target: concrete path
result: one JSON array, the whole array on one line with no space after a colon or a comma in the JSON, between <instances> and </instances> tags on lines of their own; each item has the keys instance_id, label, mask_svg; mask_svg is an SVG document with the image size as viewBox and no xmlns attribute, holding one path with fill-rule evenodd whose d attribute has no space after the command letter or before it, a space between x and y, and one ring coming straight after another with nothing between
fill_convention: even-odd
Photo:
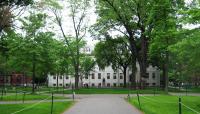
<instances>
[{"instance_id":1,"label":"concrete path","mask_svg":"<svg viewBox=\"0 0 200 114\"><path fill-rule=\"evenodd\" d=\"M62 114L142 114L141 112L128 103L124 100L124 95L84 95L80 96L77 96L79 99L77 103L71 108Z\"/></svg>"}]
</instances>

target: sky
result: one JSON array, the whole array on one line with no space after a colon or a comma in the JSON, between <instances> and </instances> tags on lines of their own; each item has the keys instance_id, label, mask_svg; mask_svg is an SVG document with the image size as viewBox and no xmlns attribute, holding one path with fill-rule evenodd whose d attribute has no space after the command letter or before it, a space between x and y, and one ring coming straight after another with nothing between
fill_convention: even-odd
<instances>
[{"instance_id":1,"label":"sky","mask_svg":"<svg viewBox=\"0 0 200 114\"><path fill-rule=\"evenodd\" d=\"M69 8L65 7L64 8L63 18L64 24L64 28L67 34L72 35L74 35L73 29L71 28L73 28L71 16L70 18L69 13L66 12L70 12ZM88 11L89 11L87 17L87 22L88 26L90 26L96 23L97 17L98 17L96 13L95 15L95 5L93 2L93 6L90 7ZM99 41L97 40L96 40L90 36L90 33L87 33L86 37L85 35L85 40L86 40L88 45L92 47L94 47L94 45ZM185 27L183 28L191 29L195 28L200 26L200 25L194 25L188 24L183 26ZM188 4L190 4L192 0L186 0L184 1ZM114 35L120 33L118 32L113 32L115 33L111 33ZM67 4L62 4L65 5Z\"/></svg>"},{"instance_id":2,"label":"sky","mask_svg":"<svg viewBox=\"0 0 200 114\"><path fill-rule=\"evenodd\" d=\"M61 11L62 17L63 27L66 35L75 36L75 33L73 27L72 19L70 15L70 9L67 2L64 2L64 0L59 0L61 5L63 6L63 8L62 13ZM88 8L88 10L87 15L86 15L84 24L87 24L88 28L89 27L94 24L95 24L98 17L96 13L95 12L95 4L93 1L92 4L90 8ZM55 17L54 14L47 10L46 12L48 15L49 16L47 20L48 20L48 27L47 25L46 29L56 33L58 37L60 37L61 39L62 35L59 26L52 21ZM84 38L84 40L86 40L88 46L92 48L94 48L94 46L98 41L91 37L90 33L88 31L86 35ZM192 29L196 27L199 27L200 25L190 25L188 24L184 26L185 28ZM188 4L192 1L190 0L186 0L184 1ZM119 32L114 32L111 34L115 35L120 33ZM25 14L26 16L26 13Z\"/></svg>"}]
</instances>

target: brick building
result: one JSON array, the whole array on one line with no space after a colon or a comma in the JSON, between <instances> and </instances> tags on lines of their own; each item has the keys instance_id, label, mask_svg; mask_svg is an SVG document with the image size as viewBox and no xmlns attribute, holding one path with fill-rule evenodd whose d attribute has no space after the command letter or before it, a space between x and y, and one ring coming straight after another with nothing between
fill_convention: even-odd
<instances>
[{"instance_id":1,"label":"brick building","mask_svg":"<svg viewBox=\"0 0 200 114\"><path fill-rule=\"evenodd\" d=\"M26 85L30 85L32 82L32 78L28 76L26 76L20 73L13 73L11 74L6 76L4 75L0 75L0 84L1 86L4 85L4 81L6 85L19 86Z\"/></svg>"}]
</instances>

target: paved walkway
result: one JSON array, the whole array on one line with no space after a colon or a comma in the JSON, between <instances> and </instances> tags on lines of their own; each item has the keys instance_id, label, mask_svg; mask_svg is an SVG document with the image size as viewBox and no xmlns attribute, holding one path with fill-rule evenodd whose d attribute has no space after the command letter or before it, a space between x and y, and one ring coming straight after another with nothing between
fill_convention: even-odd
<instances>
[{"instance_id":1,"label":"paved walkway","mask_svg":"<svg viewBox=\"0 0 200 114\"><path fill-rule=\"evenodd\" d=\"M79 99L77 103L71 108L62 114L143 114L135 108L124 100L124 95L83 95L81 96L77 96Z\"/></svg>"}]
</instances>

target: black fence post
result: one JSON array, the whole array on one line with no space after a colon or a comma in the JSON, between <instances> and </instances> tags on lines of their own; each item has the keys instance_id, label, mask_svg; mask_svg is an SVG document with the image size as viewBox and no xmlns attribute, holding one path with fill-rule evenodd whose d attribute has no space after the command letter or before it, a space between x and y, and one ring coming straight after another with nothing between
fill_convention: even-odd
<instances>
[{"instance_id":1,"label":"black fence post","mask_svg":"<svg viewBox=\"0 0 200 114\"><path fill-rule=\"evenodd\" d=\"M2 101L3 99L3 90L2 88L1 99Z\"/></svg>"},{"instance_id":2,"label":"black fence post","mask_svg":"<svg viewBox=\"0 0 200 114\"><path fill-rule=\"evenodd\" d=\"M16 102L17 100L17 91L16 89L15 100Z\"/></svg>"},{"instance_id":3,"label":"black fence post","mask_svg":"<svg viewBox=\"0 0 200 114\"><path fill-rule=\"evenodd\" d=\"M131 87L130 89L130 83L128 83L128 96L127 97L129 101L130 99L130 91Z\"/></svg>"},{"instance_id":4,"label":"black fence post","mask_svg":"<svg viewBox=\"0 0 200 114\"><path fill-rule=\"evenodd\" d=\"M179 96L179 114L182 114L182 110L181 103L181 98Z\"/></svg>"},{"instance_id":5,"label":"black fence post","mask_svg":"<svg viewBox=\"0 0 200 114\"><path fill-rule=\"evenodd\" d=\"M4 93L5 91L5 96L7 93L7 88L5 88Z\"/></svg>"},{"instance_id":6,"label":"black fence post","mask_svg":"<svg viewBox=\"0 0 200 114\"><path fill-rule=\"evenodd\" d=\"M188 94L188 89L186 84L186 97Z\"/></svg>"},{"instance_id":7,"label":"black fence post","mask_svg":"<svg viewBox=\"0 0 200 114\"><path fill-rule=\"evenodd\" d=\"M72 96L74 102L74 87L72 83Z\"/></svg>"},{"instance_id":8,"label":"black fence post","mask_svg":"<svg viewBox=\"0 0 200 114\"><path fill-rule=\"evenodd\" d=\"M137 96L140 109L141 111L141 106L140 99L138 91L137 92Z\"/></svg>"},{"instance_id":9,"label":"black fence post","mask_svg":"<svg viewBox=\"0 0 200 114\"><path fill-rule=\"evenodd\" d=\"M51 108L51 114L53 114L53 99L54 101L53 95L53 91L52 94L52 99L51 103L52 101Z\"/></svg>"},{"instance_id":10,"label":"black fence post","mask_svg":"<svg viewBox=\"0 0 200 114\"><path fill-rule=\"evenodd\" d=\"M64 83L63 85L63 97L64 95Z\"/></svg>"},{"instance_id":11,"label":"black fence post","mask_svg":"<svg viewBox=\"0 0 200 114\"><path fill-rule=\"evenodd\" d=\"M24 103L26 92L23 92L23 103Z\"/></svg>"}]
</instances>

